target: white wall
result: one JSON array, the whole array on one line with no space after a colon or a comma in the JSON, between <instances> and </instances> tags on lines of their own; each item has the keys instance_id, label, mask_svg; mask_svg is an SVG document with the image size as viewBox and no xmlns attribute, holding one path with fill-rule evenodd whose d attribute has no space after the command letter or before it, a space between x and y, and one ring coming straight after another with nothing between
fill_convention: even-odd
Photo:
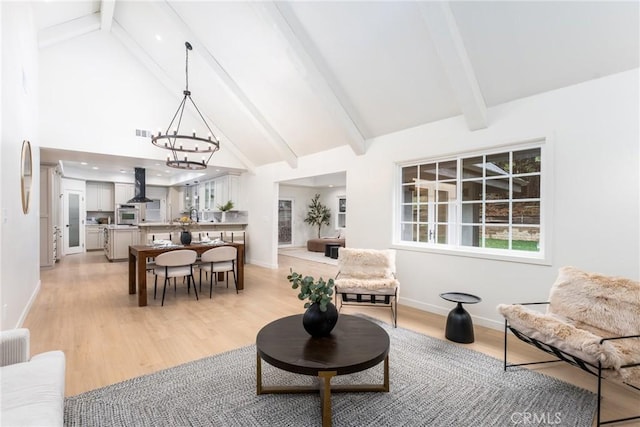
<instances>
[{"instance_id":1,"label":"white wall","mask_svg":"<svg viewBox=\"0 0 640 427\"><path fill-rule=\"evenodd\" d=\"M469 132L461 116L387 135L372 141L365 156L355 156L347 147L300 159L298 168L293 170L281 163L259 167L256 176L245 179L250 199L256 194L256 201L250 208L250 224L254 245L252 259L263 265L275 264L277 260L273 232L277 219L276 208L277 190L272 183L283 180L347 170L348 226L348 247L388 248L392 246L393 210L396 164L410 160L441 156L536 137L549 137L554 154L552 211L553 221L547 234L551 241L552 256L550 265L539 265L447 255L398 248L397 265L401 287L401 303L444 315L452 306L438 297L441 292L450 291L470 292L483 298L483 303L467 306L478 323L500 328L502 323L494 308L500 303L545 300L560 266L571 265L587 270L636 279L640 278L639 149L639 74L637 69L505 104L489 109L489 129Z\"/></svg>"},{"instance_id":2,"label":"white wall","mask_svg":"<svg viewBox=\"0 0 640 427\"><path fill-rule=\"evenodd\" d=\"M0 326L2 330L11 329L21 325L31 303L39 291L39 208L40 198L39 138L37 125L38 115L38 70L37 41L30 2L0 2L2 41L2 73L1 88L2 110L2 140L0 197L1 201L0 214L0 305L1 309ZM20 163L22 142L25 138L31 142L33 154L33 183L30 208L26 216L22 211L20 185Z\"/></svg>"}]
</instances>

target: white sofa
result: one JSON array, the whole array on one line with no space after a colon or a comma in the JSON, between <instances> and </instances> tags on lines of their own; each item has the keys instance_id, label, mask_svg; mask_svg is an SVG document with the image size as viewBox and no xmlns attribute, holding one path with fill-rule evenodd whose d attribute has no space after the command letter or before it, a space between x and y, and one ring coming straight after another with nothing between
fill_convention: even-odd
<instances>
[{"instance_id":1,"label":"white sofa","mask_svg":"<svg viewBox=\"0 0 640 427\"><path fill-rule=\"evenodd\" d=\"M64 413L65 373L65 354L61 351L52 351L39 354L30 358L29 347L29 330L23 328L0 332L0 426L62 426Z\"/></svg>"}]
</instances>

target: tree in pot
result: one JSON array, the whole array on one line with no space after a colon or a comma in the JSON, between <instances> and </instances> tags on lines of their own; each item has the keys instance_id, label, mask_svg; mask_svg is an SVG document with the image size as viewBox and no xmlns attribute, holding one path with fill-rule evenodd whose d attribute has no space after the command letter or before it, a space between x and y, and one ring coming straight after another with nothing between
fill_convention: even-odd
<instances>
[{"instance_id":1,"label":"tree in pot","mask_svg":"<svg viewBox=\"0 0 640 427\"><path fill-rule=\"evenodd\" d=\"M306 310L303 316L303 326L308 333L314 337L320 337L329 335L337 322L338 316L338 312L335 306L331 301L334 290L334 280L330 279L325 282L322 277L317 280L310 276L304 276L291 270L287 278L291 284L293 289L301 288L298 297L301 300L309 300L303 305Z\"/></svg>"},{"instance_id":2,"label":"tree in pot","mask_svg":"<svg viewBox=\"0 0 640 427\"><path fill-rule=\"evenodd\" d=\"M317 193L312 199L310 204L308 206L307 216L305 217L304 222L309 224L313 226L317 226L317 237L320 238L321 236L321 229L322 225L330 225L330 221L331 215L330 209L319 201L321 195Z\"/></svg>"}]
</instances>

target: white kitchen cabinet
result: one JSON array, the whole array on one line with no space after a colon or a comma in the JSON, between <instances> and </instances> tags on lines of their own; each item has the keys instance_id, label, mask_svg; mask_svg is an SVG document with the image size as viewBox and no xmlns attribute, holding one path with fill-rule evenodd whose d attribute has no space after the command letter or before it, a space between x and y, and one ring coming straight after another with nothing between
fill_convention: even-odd
<instances>
[{"instance_id":1,"label":"white kitchen cabinet","mask_svg":"<svg viewBox=\"0 0 640 427\"><path fill-rule=\"evenodd\" d=\"M114 191L115 195L114 196L116 205L125 204L134 197L135 191L135 187L133 183L129 184L130 183L114 183Z\"/></svg>"},{"instance_id":2,"label":"white kitchen cabinet","mask_svg":"<svg viewBox=\"0 0 640 427\"><path fill-rule=\"evenodd\" d=\"M223 205L230 200L234 203L234 210L240 209L239 202L239 177L235 175L227 175L214 179L214 206L211 207L219 212L218 205Z\"/></svg>"},{"instance_id":3,"label":"white kitchen cabinet","mask_svg":"<svg viewBox=\"0 0 640 427\"><path fill-rule=\"evenodd\" d=\"M101 225L86 225L85 229L86 231L86 236L85 243L87 251L92 250L103 250L104 246L104 230L105 226Z\"/></svg>"},{"instance_id":4,"label":"white kitchen cabinet","mask_svg":"<svg viewBox=\"0 0 640 427\"><path fill-rule=\"evenodd\" d=\"M104 182L86 181L86 211L103 211L114 212L114 187L112 183Z\"/></svg>"},{"instance_id":5,"label":"white kitchen cabinet","mask_svg":"<svg viewBox=\"0 0 640 427\"><path fill-rule=\"evenodd\" d=\"M55 166L40 166L40 173L40 267L52 267L58 258L57 250L58 240L60 237L58 231L58 223L60 203L60 174Z\"/></svg>"}]
</instances>

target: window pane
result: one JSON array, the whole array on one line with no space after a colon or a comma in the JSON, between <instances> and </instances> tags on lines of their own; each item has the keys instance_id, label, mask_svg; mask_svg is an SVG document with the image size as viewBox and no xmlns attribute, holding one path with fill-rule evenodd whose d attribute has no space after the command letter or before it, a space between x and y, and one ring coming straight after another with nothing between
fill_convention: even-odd
<instances>
[{"instance_id":1,"label":"window pane","mask_svg":"<svg viewBox=\"0 0 640 427\"><path fill-rule=\"evenodd\" d=\"M409 167L403 167L402 170L402 183L404 184L415 183L415 182L417 178L417 166L411 166Z\"/></svg>"},{"instance_id":2,"label":"window pane","mask_svg":"<svg viewBox=\"0 0 640 427\"><path fill-rule=\"evenodd\" d=\"M420 205L418 206L419 210L419 216L418 221L422 222L426 222L429 220L428 215L428 205Z\"/></svg>"},{"instance_id":3,"label":"window pane","mask_svg":"<svg viewBox=\"0 0 640 427\"><path fill-rule=\"evenodd\" d=\"M402 193L403 191L402 199L402 203L409 203L416 202L417 193L416 189L412 184L411 186L407 185L402 187Z\"/></svg>"},{"instance_id":4,"label":"window pane","mask_svg":"<svg viewBox=\"0 0 640 427\"><path fill-rule=\"evenodd\" d=\"M401 239L404 241L417 241L415 233L414 235L415 226L416 225L404 223L402 224L401 225Z\"/></svg>"},{"instance_id":5,"label":"window pane","mask_svg":"<svg viewBox=\"0 0 640 427\"><path fill-rule=\"evenodd\" d=\"M422 203L427 203L428 201L428 197L429 189L424 187L419 187L421 188L417 188L418 196L418 201Z\"/></svg>"},{"instance_id":6,"label":"window pane","mask_svg":"<svg viewBox=\"0 0 640 427\"><path fill-rule=\"evenodd\" d=\"M408 235L416 242L478 248L495 249L540 252L541 230L542 178L541 163L542 147L532 148L504 149L496 153L477 153L451 157L442 161L425 160L423 164L402 168L402 202L399 206L403 236Z\"/></svg>"},{"instance_id":7,"label":"window pane","mask_svg":"<svg viewBox=\"0 0 640 427\"><path fill-rule=\"evenodd\" d=\"M461 185L463 185L462 192L462 200L465 201L482 200L482 181L466 181Z\"/></svg>"},{"instance_id":8,"label":"window pane","mask_svg":"<svg viewBox=\"0 0 640 427\"><path fill-rule=\"evenodd\" d=\"M455 182L449 182L445 183L438 183L438 202L451 202L456 200L457 196L457 186Z\"/></svg>"},{"instance_id":9,"label":"window pane","mask_svg":"<svg viewBox=\"0 0 640 427\"><path fill-rule=\"evenodd\" d=\"M475 157L471 158L463 159L463 169L462 178L475 178L483 176L483 159L480 155L480 157Z\"/></svg>"},{"instance_id":10,"label":"window pane","mask_svg":"<svg viewBox=\"0 0 640 427\"><path fill-rule=\"evenodd\" d=\"M486 193L485 200L508 200L510 192L509 191L509 178L501 178L497 179L491 179L486 180Z\"/></svg>"},{"instance_id":11,"label":"window pane","mask_svg":"<svg viewBox=\"0 0 640 427\"><path fill-rule=\"evenodd\" d=\"M414 217L415 207L414 205L404 205L402 208L402 216L401 220L404 221L412 221L414 222L418 219Z\"/></svg>"},{"instance_id":12,"label":"window pane","mask_svg":"<svg viewBox=\"0 0 640 427\"><path fill-rule=\"evenodd\" d=\"M512 227L512 250L518 250L536 252L540 251L539 245L540 241L540 229L537 227Z\"/></svg>"},{"instance_id":13,"label":"window pane","mask_svg":"<svg viewBox=\"0 0 640 427\"><path fill-rule=\"evenodd\" d=\"M428 242L428 225L419 224L418 226L419 234L418 241L423 242Z\"/></svg>"},{"instance_id":14,"label":"window pane","mask_svg":"<svg viewBox=\"0 0 640 427\"><path fill-rule=\"evenodd\" d=\"M495 227L487 226L485 229L485 240L484 247L488 248L505 249L509 249L509 227Z\"/></svg>"},{"instance_id":15,"label":"window pane","mask_svg":"<svg viewBox=\"0 0 640 427\"><path fill-rule=\"evenodd\" d=\"M449 228L447 224L442 224L437 226L437 243L444 244L450 243L449 242L449 237L448 232Z\"/></svg>"},{"instance_id":16,"label":"window pane","mask_svg":"<svg viewBox=\"0 0 640 427\"><path fill-rule=\"evenodd\" d=\"M481 226L461 226L461 243L463 246L480 247Z\"/></svg>"},{"instance_id":17,"label":"window pane","mask_svg":"<svg viewBox=\"0 0 640 427\"><path fill-rule=\"evenodd\" d=\"M432 163L428 164L420 165L420 179L422 180L431 181L435 181L436 179L436 163Z\"/></svg>"},{"instance_id":18,"label":"window pane","mask_svg":"<svg viewBox=\"0 0 640 427\"><path fill-rule=\"evenodd\" d=\"M462 205L462 223L468 223L466 224L473 223L481 223L482 217L481 218L482 212L482 203L466 203Z\"/></svg>"},{"instance_id":19,"label":"window pane","mask_svg":"<svg viewBox=\"0 0 640 427\"><path fill-rule=\"evenodd\" d=\"M537 148L533 149L525 150L513 152L513 174L527 173L540 172L541 168L541 148Z\"/></svg>"},{"instance_id":20,"label":"window pane","mask_svg":"<svg viewBox=\"0 0 640 427\"><path fill-rule=\"evenodd\" d=\"M487 155L485 169L486 167L486 176L494 176L507 175L510 169L509 166L509 152L505 153L501 153L497 154Z\"/></svg>"},{"instance_id":21,"label":"window pane","mask_svg":"<svg viewBox=\"0 0 640 427\"><path fill-rule=\"evenodd\" d=\"M485 223L509 223L509 203L485 203Z\"/></svg>"},{"instance_id":22,"label":"window pane","mask_svg":"<svg viewBox=\"0 0 640 427\"><path fill-rule=\"evenodd\" d=\"M534 176L514 177L513 180L513 199L534 198L540 198L540 175L532 175Z\"/></svg>"},{"instance_id":23,"label":"window pane","mask_svg":"<svg viewBox=\"0 0 640 427\"><path fill-rule=\"evenodd\" d=\"M454 161L440 162L438 168L438 180L442 180L457 179L457 161L453 160Z\"/></svg>"},{"instance_id":24,"label":"window pane","mask_svg":"<svg viewBox=\"0 0 640 427\"><path fill-rule=\"evenodd\" d=\"M540 224L540 202L514 202L512 210L512 224Z\"/></svg>"},{"instance_id":25,"label":"window pane","mask_svg":"<svg viewBox=\"0 0 640 427\"><path fill-rule=\"evenodd\" d=\"M448 214L449 210L449 205L447 204L438 204L437 207L437 222L448 222L449 220Z\"/></svg>"}]
</instances>

